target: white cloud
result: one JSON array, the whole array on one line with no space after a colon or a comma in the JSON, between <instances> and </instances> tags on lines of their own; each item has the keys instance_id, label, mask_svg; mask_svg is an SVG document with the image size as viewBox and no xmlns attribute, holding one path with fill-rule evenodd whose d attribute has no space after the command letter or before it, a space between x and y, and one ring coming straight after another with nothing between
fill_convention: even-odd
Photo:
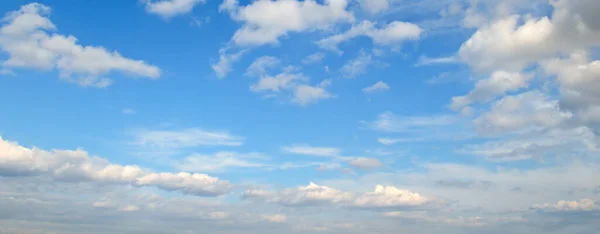
<instances>
[{"instance_id":1,"label":"white cloud","mask_svg":"<svg viewBox=\"0 0 600 234\"><path fill-rule=\"evenodd\" d=\"M390 8L390 4L389 0L361 0L359 3L363 9L371 14L376 14L384 11Z\"/></svg>"},{"instance_id":2,"label":"white cloud","mask_svg":"<svg viewBox=\"0 0 600 234\"><path fill-rule=\"evenodd\" d=\"M230 169L251 168L259 168L267 166L260 162L269 159L265 156L257 153L241 154L243 153L229 152L225 151L223 152L218 152L212 155L208 155L194 154L176 163L176 167L183 171L194 172L223 172Z\"/></svg>"},{"instance_id":3,"label":"white cloud","mask_svg":"<svg viewBox=\"0 0 600 234\"><path fill-rule=\"evenodd\" d=\"M58 70L62 79L84 86L103 88L111 84L111 79L104 77L115 72L120 72L127 75L155 79L160 77L161 72L158 67L150 65L143 61L126 58L115 51L109 51L103 47L95 46L86 46L79 44L74 36L67 36L56 33L49 33L58 30L48 17L52 9L48 7L37 2L22 6L19 10L8 13L0 30L0 49L9 55L2 65L5 68L30 68L42 70Z\"/></svg>"},{"instance_id":4,"label":"white cloud","mask_svg":"<svg viewBox=\"0 0 600 234\"><path fill-rule=\"evenodd\" d=\"M311 182L306 186L301 186L294 188L290 188L279 191L253 190L248 190L243 194L244 198L259 200L271 203L277 203L286 206L308 206L331 205L349 208L374 209L401 209L421 207L436 200L428 198L416 193L406 190L402 190L392 186L377 185L374 191L360 194L351 193L325 186L315 184Z\"/></svg>"},{"instance_id":5,"label":"white cloud","mask_svg":"<svg viewBox=\"0 0 600 234\"><path fill-rule=\"evenodd\" d=\"M337 52L342 53L337 46L341 43L359 36L365 36L370 38L374 44L396 47L400 46L402 42L409 40L415 40L419 39L423 31L420 27L415 24L397 21L394 21L378 29L376 24L370 21L364 21L359 24L354 25L347 31L343 33L334 35L320 40L317 43L321 48Z\"/></svg>"},{"instance_id":6,"label":"white cloud","mask_svg":"<svg viewBox=\"0 0 600 234\"><path fill-rule=\"evenodd\" d=\"M422 141L425 139L421 138L378 138L377 140L380 144L387 145L392 145L403 142L411 142Z\"/></svg>"},{"instance_id":7,"label":"white cloud","mask_svg":"<svg viewBox=\"0 0 600 234\"><path fill-rule=\"evenodd\" d=\"M258 58L247 68L246 75L249 76L262 76L268 74L268 69L274 68L280 64L280 60L278 58L271 56L263 56Z\"/></svg>"},{"instance_id":8,"label":"white cloud","mask_svg":"<svg viewBox=\"0 0 600 234\"><path fill-rule=\"evenodd\" d=\"M582 199L578 201L571 201L561 200L555 203L551 204L546 203L544 204L536 205L532 206L533 209L537 209L546 211L555 212L559 212L582 211L599 211L600 207L594 200L588 199Z\"/></svg>"},{"instance_id":9,"label":"white cloud","mask_svg":"<svg viewBox=\"0 0 600 234\"><path fill-rule=\"evenodd\" d=\"M530 64L559 53L570 53L600 45L600 27L597 26L598 18L596 14L591 13L590 9L600 9L599 1L589 0L577 1L560 0L551 2L554 11L551 17L521 17L517 15L508 16L484 25L467 41L461 47L459 53L462 60L466 62L473 68L480 71L487 71L500 69L510 71L518 71Z\"/></svg>"},{"instance_id":10,"label":"white cloud","mask_svg":"<svg viewBox=\"0 0 600 234\"><path fill-rule=\"evenodd\" d=\"M415 206L420 206L425 204L431 200L417 193L412 192L407 190L402 190L392 186L377 185L374 192L366 193L356 198L353 203L354 207L367 208L403 208Z\"/></svg>"},{"instance_id":11,"label":"white cloud","mask_svg":"<svg viewBox=\"0 0 600 234\"><path fill-rule=\"evenodd\" d=\"M520 89L527 88L528 84L532 77L531 75L501 71L496 71L491 74L489 78L478 81L473 90L470 91L467 95L454 97L452 98L452 102L450 106L453 110L458 110L473 103L483 103L488 102L499 96L503 95L507 92L512 91L516 91Z\"/></svg>"},{"instance_id":12,"label":"white cloud","mask_svg":"<svg viewBox=\"0 0 600 234\"><path fill-rule=\"evenodd\" d=\"M187 128L189 129L173 130L141 130L136 133L134 144L151 148L168 148L172 149L189 148L201 146L212 146L216 145L225 146L239 146L243 144L243 138L238 136L232 135L230 133L221 131L208 131L196 128Z\"/></svg>"},{"instance_id":13,"label":"white cloud","mask_svg":"<svg viewBox=\"0 0 600 234\"><path fill-rule=\"evenodd\" d=\"M349 165L352 167L360 169L374 169L382 167L383 165L378 159L372 158L367 158L359 157L361 158L356 158L349 161Z\"/></svg>"},{"instance_id":14,"label":"white cloud","mask_svg":"<svg viewBox=\"0 0 600 234\"><path fill-rule=\"evenodd\" d=\"M383 81L379 81L377 82L371 86L363 88L362 91L367 94L373 93L376 92L381 92L386 91L390 89L390 86L384 82Z\"/></svg>"},{"instance_id":15,"label":"white cloud","mask_svg":"<svg viewBox=\"0 0 600 234\"><path fill-rule=\"evenodd\" d=\"M431 58L424 56L420 56L418 62L414 65L417 66L424 66L442 64L452 64L460 62L460 60L455 56L445 57Z\"/></svg>"},{"instance_id":16,"label":"white cloud","mask_svg":"<svg viewBox=\"0 0 600 234\"><path fill-rule=\"evenodd\" d=\"M374 63L375 62L372 58L372 55L366 53L362 51L361 52L356 58L345 63L343 67L341 68L341 72L345 78L354 78L359 75L361 75L367 72L368 67Z\"/></svg>"},{"instance_id":17,"label":"white cloud","mask_svg":"<svg viewBox=\"0 0 600 234\"><path fill-rule=\"evenodd\" d=\"M230 191L232 186L229 182L203 174L177 173L157 173L146 170L134 165L125 165L111 164L105 159L90 156L84 150L57 150L47 151L36 148L26 148L14 142L6 141L0 138L0 175L17 177L30 176L39 176L65 182L81 182L104 183L131 185L140 187L151 186L168 191L177 191L187 194L202 196L216 196L224 194Z\"/></svg>"},{"instance_id":18,"label":"white cloud","mask_svg":"<svg viewBox=\"0 0 600 234\"><path fill-rule=\"evenodd\" d=\"M93 203L93 205L94 208L110 208L114 207L114 205L111 201L107 200L100 200Z\"/></svg>"},{"instance_id":19,"label":"white cloud","mask_svg":"<svg viewBox=\"0 0 600 234\"><path fill-rule=\"evenodd\" d=\"M230 217L230 214L226 212L218 211L213 211L208 214L208 218L211 220L221 220L226 219Z\"/></svg>"},{"instance_id":20,"label":"white cloud","mask_svg":"<svg viewBox=\"0 0 600 234\"><path fill-rule=\"evenodd\" d=\"M228 52L228 48L221 48L219 51L219 58L217 62L212 64L211 67L215 73L218 78L222 79L226 77L229 72L231 72L232 68L231 69L232 64L238 61L247 51L248 50L242 50L234 53L230 53Z\"/></svg>"},{"instance_id":21,"label":"white cloud","mask_svg":"<svg viewBox=\"0 0 600 234\"><path fill-rule=\"evenodd\" d=\"M294 97L293 96L292 102L296 103L300 105L305 105L314 103L320 100L333 98L336 96L324 89L331 84L331 80L325 80L315 86L307 85L300 85L296 86L293 93Z\"/></svg>"},{"instance_id":22,"label":"white cloud","mask_svg":"<svg viewBox=\"0 0 600 234\"><path fill-rule=\"evenodd\" d=\"M281 1L256 1L244 6L239 6L237 0L229 0L223 2L220 7L221 11L225 10L229 12L234 20L239 21L244 23L242 27L236 31L232 39L237 45L246 46L258 46L266 44L274 44L278 43L279 38L286 35L291 32L300 32L325 29L337 23L354 21L351 13L346 10L348 2L345 0L327 0L324 5L312 0L304 1L289 0Z\"/></svg>"},{"instance_id":23,"label":"white cloud","mask_svg":"<svg viewBox=\"0 0 600 234\"><path fill-rule=\"evenodd\" d=\"M314 53L304 58L303 58L301 62L304 64L312 64L321 62L325 57L325 53L319 52L315 53Z\"/></svg>"},{"instance_id":24,"label":"white cloud","mask_svg":"<svg viewBox=\"0 0 600 234\"><path fill-rule=\"evenodd\" d=\"M378 131L389 132L404 132L414 130L415 128L438 127L443 126L450 125L456 122L457 118L453 116L448 115L428 116L398 116L391 112L384 112L378 116L376 120L372 122L365 122L371 128Z\"/></svg>"},{"instance_id":25,"label":"white cloud","mask_svg":"<svg viewBox=\"0 0 600 234\"><path fill-rule=\"evenodd\" d=\"M495 135L518 131L522 131L534 129L544 129L558 126L566 120L572 117L572 113L561 111L558 105L558 101L549 100L544 94L537 91L530 91L513 96L506 96L494 103L490 111L483 113L473 121L478 132L484 135Z\"/></svg>"},{"instance_id":26,"label":"white cloud","mask_svg":"<svg viewBox=\"0 0 600 234\"><path fill-rule=\"evenodd\" d=\"M303 74L297 73L281 73L274 76L265 75L260 77L258 82L250 86L250 90L254 92L261 92L268 91L278 93L284 90L294 89L293 88L298 85L298 82L303 82L308 81L308 77L304 76Z\"/></svg>"},{"instance_id":27,"label":"white cloud","mask_svg":"<svg viewBox=\"0 0 600 234\"><path fill-rule=\"evenodd\" d=\"M341 150L337 148L325 147L316 147L308 145L293 145L295 146L290 146L284 147L281 149L285 152L294 154L305 155L313 156L328 157L334 157L338 156L341 152Z\"/></svg>"},{"instance_id":28,"label":"white cloud","mask_svg":"<svg viewBox=\"0 0 600 234\"><path fill-rule=\"evenodd\" d=\"M186 14L191 12L196 5L203 3L205 3L205 0L148 0L144 0L146 5L146 11L150 13L155 14L167 19L175 16L180 15Z\"/></svg>"}]
</instances>

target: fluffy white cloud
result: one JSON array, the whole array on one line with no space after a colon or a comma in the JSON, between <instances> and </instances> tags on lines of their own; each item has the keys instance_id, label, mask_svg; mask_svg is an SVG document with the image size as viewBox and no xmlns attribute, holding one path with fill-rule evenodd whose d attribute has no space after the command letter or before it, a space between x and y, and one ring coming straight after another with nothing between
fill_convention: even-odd
<instances>
[{"instance_id":1,"label":"fluffy white cloud","mask_svg":"<svg viewBox=\"0 0 600 234\"><path fill-rule=\"evenodd\" d=\"M159 1L153 0L144 0L146 4L146 11L150 13L155 14L167 19L175 16L180 15L186 14L192 11L195 6L202 3L205 3L205 0L157 0Z\"/></svg>"},{"instance_id":2,"label":"fluffy white cloud","mask_svg":"<svg viewBox=\"0 0 600 234\"><path fill-rule=\"evenodd\" d=\"M364 10L372 14L376 14L384 11L390 8L390 4L389 0L363 0L359 2L359 3Z\"/></svg>"},{"instance_id":3,"label":"fluffy white cloud","mask_svg":"<svg viewBox=\"0 0 600 234\"><path fill-rule=\"evenodd\" d=\"M378 159L372 158L365 158L362 157L358 158L350 160L348 164L352 167L360 169L374 169L382 167L383 165Z\"/></svg>"},{"instance_id":4,"label":"fluffy white cloud","mask_svg":"<svg viewBox=\"0 0 600 234\"><path fill-rule=\"evenodd\" d=\"M107 160L90 156L84 150L57 150L47 151L36 148L26 148L14 142L6 141L0 138L0 176L22 177L27 176L40 176L66 182L81 182L127 184L140 187L151 186L168 191L177 191L187 194L202 196L216 196L224 194L230 191L232 186L229 182L203 174L177 173L157 173L146 170L134 165L126 165L110 164Z\"/></svg>"},{"instance_id":5,"label":"fluffy white cloud","mask_svg":"<svg viewBox=\"0 0 600 234\"><path fill-rule=\"evenodd\" d=\"M558 101L551 100L541 92L533 91L524 93L513 96L506 96L499 100L492 106L490 111L484 113L473 121L478 132L485 135L496 135L518 131L525 131L535 129L544 129L558 126L566 120L572 117L572 113L561 111L558 105Z\"/></svg>"},{"instance_id":6,"label":"fluffy white cloud","mask_svg":"<svg viewBox=\"0 0 600 234\"><path fill-rule=\"evenodd\" d=\"M559 85L560 97L560 107L573 113L576 118L584 124L589 124L595 128L598 126L600 114L600 81L600 61L590 61L590 55L586 53L574 53L568 58L549 59L541 62L542 69L549 75L556 76L556 80Z\"/></svg>"},{"instance_id":7,"label":"fluffy white cloud","mask_svg":"<svg viewBox=\"0 0 600 234\"><path fill-rule=\"evenodd\" d=\"M356 198L353 203L354 206L362 208L402 208L423 205L430 201L428 198L422 196L418 193L416 193L406 190L397 189L396 187L390 186L377 185L374 192L366 193Z\"/></svg>"},{"instance_id":8,"label":"fluffy white cloud","mask_svg":"<svg viewBox=\"0 0 600 234\"><path fill-rule=\"evenodd\" d=\"M334 98L335 96L325 89L325 88L331 84L331 80L325 80L315 86L307 85L300 85L296 86L293 92L293 97L292 102L296 103L300 105L306 105L317 102L317 101L327 99Z\"/></svg>"},{"instance_id":9,"label":"fluffy white cloud","mask_svg":"<svg viewBox=\"0 0 600 234\"><path fill-rule=\"evenodd\" d=\"M570 201L562 200L552 204L545 203L545 204L536 205L532 206L533 209L537 209L546 211L555 212L583 211L599 211L600 207L594 200L588 199L582 199L578 201Z\"/></svg>"},{"instance_id":10,"label":"fluffy white cloud","mask_svg":"<svg viewBox=\"0 0 600 234\"><path fill-rule=\"evenodd\" d=\"M501 69L509 71L518 71L530 64L559 53L569 53L600 45L600 27L598 27L598 16L589 12L600 9L600 2L593 0L574 1L564 0L550 2L555 9L551 17L522 17L515 15L505 17L483 26L467 41L460 47L459 56L474 69L482 71L488 71Z\"/></svg>"},{"instance_id":11,"label":"fluffy white cloud","mask_svg":"<svg viewBox=\"0 0 600 234\"><path fill-rule=\"evenodd\" d=\"M301 73L295 73L288 71L293 69L287 69L281 73L274 76L269 75L265 73L262 67L265 66L260 60L252 70L259 70L264 73L260 77L257 83L251 85L250 90L254 92L266 93L266 97L275 97L284 94L289 94L291 97L291 102L302 106L315 103L320 100L333 98L336 96L325 89L331 84L331 80L324 80L316 85L312 85L308 84L309 78Z\"/></svg>"},{"instance_id":12,"label":"fluffy white cloud","mask_svg":"<svg viewBox=\"0 0 600 234\"><path fill-rule=\"evenodd\" d=\"M473 103L483 103L488 102L499 96L500 96L510 91L514 91L528 87L528 83L532 76L519 73L514 73L502 71L496 71L491 74L489 78L478 81L473 90L464 96L453 97L450 107L454 110L458 110Z\"/></svg>"},{"instance_id":13,"label":"fluffy white cloud","mask_svg":"<svg viewBox=\"0 0 600 234\"><path fill-rule=\"evenodd\" d=\"M377 82L371 86L363 88L362 91L367 94L373 93L376 92L381 92L386 91L390 89L390 86L384 82L383 81L379 81Z\"/></svg>"},{"instance_id":14,"label":"fluffy white cloud","mask_svg":"<svg viewBox=\"0 0 600 234\"><path fill-rule=\"evenodd\" d=\"M48 17L51 11L50 7L37 3L33 3L23 6L18 10L7 14L0 29L0 49L9 56L1 65L6 68L29 68L45 70L57 69L62 79L84 86L97 87L107 87L113 82L105 76L118 72L129 75L154 79L159 78L161 74L160 69L143 61L126 58L115 51L111 52L100 46L86 46L79 44L74 36L67 36L50 32L58 30Z\"/></svg>"},{"instance_id":15,"label":"fluffy white cloud","mask_svg":"<svg viewBox=\"0 0 600 234\"><path fill-rule=\"evenodd\" d=\"M232 39L237 45L246 46L255 46L278 43L279 38L286 35L291 32L300 32L314 30L325 29L334 24L342 22L349 22L353 21L353 15L345 9L349 3L345 0L327 0L323 5L312 0L305 1L287 0L280 0L276 1L266 0L257 1L245 6L240 6L236 0L226 0L221 5L219 9L229 11L233 19L244 23L242 27L236 31Z\"/></svg>"},{"instance_id":16,"label":"fluffy white cloud","mask_svg":"<svg viewBox=\"0 0 600 234\"><path fill-rule=\"evenodd\" d=\"M239 146L243 144L244 138L230 134L230 133L222 131L208 131L196 128L187 128L189 129L173 130L143 130L136 132L135 137L134 144L150 148L168 148L172 149L189 148L201 146L211 146L215 145L228 146Z\"/></svg>"},{"instance_id":17,"label":"fluffy white cloud","mask_svg":"<svg viewBox=\"0 0 600 234\"><path fill-rule=\"evenodd\" d=\"M370 21L364 21L359 24L354 25L347 31L343 33L334 35L320 40L317 43L321 48L341 53L337 46L341 43L359 36L364 36L368 37L377 45L383 45L397 47L401 45L401 43L407 40L415 40L419 39L423 31L420 27L414 24L405 22L394 21L382 27L378 28L376 24Z\"/></svg>"},{"instance_id":18,"label":"fluffy white cloud","mask_svg":"<svg viewBox=\"0 0 600 234\"><path fill-rule=\"evenodd\" d=\"M271 92L278 93L284 90L294 89L293 88L298 85L298 82L305 82L310 79L302 74L298 73L281 73L274 76L265 75L259 78L258 82L250 86L250 90L254 92L262 92L267 91Z\"/></svg>"},{"instance_id":19,"label":"fluffy white cloud","mask_svg":"<svg viewBox=\"0 0 600 234\"><path fill-rule=\"evenodd\" d=\"M406 190L402 190L392 186L377 185L374 191L360 194L346 192L326 186L322 186L311 182L306 186L301 186L294 188L290 188L279 191L255 190L248 190L242 195L246 198L255 199L272 203L276 203L287 206L305 206L328 205L333 205L350 208L375 209L403 209L411 207L414 208L425 205L435 200L428 198L416 193Z\"/></svg>"}]
</instances>

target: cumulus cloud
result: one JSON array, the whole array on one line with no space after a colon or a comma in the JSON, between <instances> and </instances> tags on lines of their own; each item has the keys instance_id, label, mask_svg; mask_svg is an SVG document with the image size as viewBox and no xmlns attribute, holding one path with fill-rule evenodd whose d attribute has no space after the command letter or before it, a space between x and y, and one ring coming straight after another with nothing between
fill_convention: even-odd
<instances>
[{"instance_id":1,"label":"cumulus cloud","mask_svg":"<svg viewBox=\"0 0 600 234\"><path fill-rule=\"evenodd\" d=\"M301 186L294 188L290 188L279 191L255 190L248 190L242 195L248 199L252 199L289 206L304 206L331 205L349 208L357 208L378 210L379 209L399 209L414 208L425 205L434 200L407 190L402 190L392 186L377 185L374 191L360 194L346 192L326 186L318 185L312 182L305 186Z\"/></svg>"},{"instance_id":2,"label":"cumulus cloud","mask_svg":"<svg viewBox=\"0 0 600 234\"><path fill-rule=\"evenodd\" d=\"M190 13L194 7L200 4L205 3L205 0L148 0L144 0L146 5L146 11L149 13L155 14L167 19L171 18L175 16Z\"/></svg>"},{"instance_id":3,"label":"cumulus cloud","mask_svg":"<svg viewBox=\"0 0 600 234\"><path fill-rule=\"evenodd\" d=\"M87 87L94 87L103 88L112 84L112 80L108 76L116 72L136 77L155 79L160 78L161 70L157 67L140 60L135 60L124 57L116 51L110 51L103 47L81 45L74 36L51 33L58 30L48 17L52 10L48 7L37 2L22 6L19 10L8 13L5 17L0 32L0 49L9 56L2 64L3 68L18 69L24 69L28 68L46 71L55 69L59 72L61 79Z\"/></svg>"},{"instance_id":4,"label":"cumulus cloud","mask_svg":"<svg viewBox=\"0 0 600 234\"><path fill-rule=\"evenodd\" d=\"M506 96L494 103L490 110L484 113L473 121L478 132L485 135L497 135L517 131L521 131L533 129L542 129L559 126L562 123L570 118L573 114L559 110L558 101L550 100L547 96L540 92L536 91L530 91L513 96Z\"/></svg>"},{"instance_id":5,"label":"cumulus cloud","mask_svg":"<svg viewBox=\"0 0 600 234\"><path fill-rule=\"evenodd\" d=\"M264 214L263 219L266 220L270 222L277 223L283 223L287 221L287 216L283 214L275 214L273 215L265 215Z\"/></svg>"},{"instance_id":6,"label":"cumulus cloud","mask_svg":"<svg viewBox=\"0 0 600 234\"><path fill-rule=\"evenodd\" d=\"M328 0L321 4L313 0L303 1L290 0L280 1L256 1L244 6L240 6L236 0L227 0L222 3L220 7L220 11L228 11L233 19L243 23L242 27L236 31L232 38L233 43L242 46L258 46L266 44L274 44L278 43L280 37L285 36L293 32L301 32L315 30L323 30L337 23L350 22L354 19L352 13L345 10L348 4L347 0Z\"/></svg>"},{"instance_id":7,"label":"cumulus cloud","mask_svg":"<svg viewBox=\"0 0 600 234\"><path fill-rule=\"evenodd\" d=\"M480 27L476 33L462 45L459 51L459 56L473 68L480 71L487 71L501 69L509 71L519 71L528 65L536 62L541 59L553 56L558 53L570 53L600 45L600 30L597 14L592 14L590 9L600 9L599 1L589 0L577 1L560 0L551 2L554 9L552 17L521 17L517 15L507 16Z\"/></svg>"},{"instance_id":8,"label":"cumulus cloud","mask_svg":"<svg viewBox=\"0 0 600 234\"><path fill-rule=\"evenodd\" d=\"M452 98L452 102L450 106L453 110L458 110L473 103L486 103L510 91L516 91L520 89L527 88L529 80L531 80L532 76L519 73L514 73L502 71L496 71L491 74L489 78L484 79L477 82L473 90L470 91L467 95L454 97Z\"/></svg>"},{"instance_id":9,"label":"cumulus cloud","mask_svg":"<svg viewBox=\"0 0 600 234\"><path fill-rule=\"evenodd\" d=\"M321 48L341 53L343 52L338 47L339 44L360 36L365 36L370 38L375 45L398 47L405 41L410 40L415 40L419 39L423 31L420 27L414 24L405 22L394 21L384 26L378 28L376 23L369 21L364 21L356 25L353 25L348 31L319 40L317 43Z\"/></svg>"},{"instance_id":10,"label":"cumulus cloud","mask_svg":"<svg viewBox=\"0 0 600 234\"><path fill-rule=\"evenodd\" d=\"M362 89L363 92L367 94L386 91L390 89L390 87L389 85L382 81L379 81L377 82L371 86L366 87Z\"/></svg>"},{"instance_id":11,"label":"cumulus cloud","mask_svg":"<svg viewBox=\"0 0 600 234\"><path fill-rule=\"evenodd\" d=\"M293 96L292 102L301 105L306 105L317 102L317 101L327 99L333 98L336 96L325 89L325 88L331 84L331 80L325 80L315 86L307 85L305 84L296 86L293 92L294 98Z\"/></svg>"},{"instance_id":12,"label":"cumulus cloud","mask_svg":"<svg viewBox=\"0 0 600 234\"><path fill-rule=\"evenodd\" d=\"M179 173L158 173L149 171L134 165L126 165L112 164L104 159L90 156L84 150L57 150L47 151L36 148L27 148L19 145L15 142L10 142L0 138L0 176L21 177L41 176L64 182L86 182L131 185L141 187L150 186L169 191L175 191L198 196L216 196L224 194L230 191L232 186L229 182L203 174Z\"/></svg>"}]
</instances>

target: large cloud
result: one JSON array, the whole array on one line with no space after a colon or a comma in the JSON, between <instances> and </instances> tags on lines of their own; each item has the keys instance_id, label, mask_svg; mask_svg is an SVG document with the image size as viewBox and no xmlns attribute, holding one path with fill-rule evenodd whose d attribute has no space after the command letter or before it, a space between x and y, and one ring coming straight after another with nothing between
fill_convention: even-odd
<instances>
[{"instance_id":1,"label":"large cloud","mask_svg":"<svg viewBox=\"0 0 600 234\"><path fill-rule=\"evenodd\" d=\"M278 43L279 38L286 35L291 32L299 32L322 29L325 29L336 23L345 22L351 22L354 18L352 14L346 10L348 3L346 0L328 0L323 4L310 0L305 1L287 0L272 1L268 0L255 1L248 5L244 6L240 6L236 0L227 0L222 3L219 9L228 11L234 20L243 22L243 26L236 31L232 39L237 45L246 46L254 46Z\"/></svg>"},{"instance_id":2,"label":"large cloud","mask_svg":"<svg viewBox=\"0 0 600 234\"><path fill-rule=\"evenodd\" d=\"M8 55L8 59L1 64L5 68L30 68L42 70L58 70L61 78L78 84L82 86L105 87L112 83L111 79L104 77L114 72L119 72L128 75L153 79L160 78L161 70L140 60L134 60L124 57L115 51L111 52L100 46L86 46L79 44L74 36L49 33L58 30L48 17L52 9L37 2L22 6L19 10L8 13L4 19L4 23L0 29L0 49Z\"/></svg>"},{"instance_id":3,"label":"large cloud","mask_svg":"<svg viewBox=\"0 0 600 234\"><path fill-rule=\"evenodd\" d=\"M229 182L203 174L179 173L158 173L143 169L138 166L113 164L104 159L90 156L84 150L56 150L48 151L36 148L26 148L14 142L7 141L0 138L0 176L16 177L31 176L38 176L47 177L55 180L69 182L83 182L131 185L141 187L152 186L169 191L177 191L187 194L202 196L216 196L224 194L230 191L232 186Z\"/></svg>"}]
</instances>

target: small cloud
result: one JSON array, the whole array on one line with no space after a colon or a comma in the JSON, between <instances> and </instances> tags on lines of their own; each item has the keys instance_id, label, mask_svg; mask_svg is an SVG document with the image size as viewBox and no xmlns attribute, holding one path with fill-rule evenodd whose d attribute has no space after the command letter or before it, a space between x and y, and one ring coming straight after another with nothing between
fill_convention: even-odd
<instances>
[{"instance_id":1,"label":"small cloud","mask_svg":"<svg viewBox=\"0 0 600 234\"><path fill-rule=\"evenodd\" d=\"M321 62L324 58L325 57L325 53L321 52L317 52L317 53L312 54L304 58L303 58L301 62L304 64L310 64L317 63Z\"/></svg>"},{"instance_id":2,"label":"small cloud","mask_svg":"<svg viewBox=\"0 0 600 234\"><path fill-rule=\"evenodd\" d=\"M456 56L442 57L434 58L430 58L426 56L420 56L418 62L414 65L418 67L423 66L435 65L444 64L453 64L461 62L457 59L457 57Z\"/></svg>"},{"instance_id":3,"label":"small cloud","mask_svg":"<svg viewBox=\"0 0 600 234\"><path fill-rule=\"evenodd\" d=\"M369 169L376 169L382 167L383 165L378 159L372 158L358 158L351 160L349 163L349 165L355 168L360 169L366 170Z\"/></svg>"},{"instance_id":4,"label":"small cloud","mask_svg":"<svg viewBox=\"0 0 600 234\"><path fill-rule=\"evenodd\" d=\"M386 91L390 89L390 86L382 81L379 81L371 86L363 88L362 92L363 91L366 95L367 94L378 92L381 92Z\"/></svg>"}]
</instances>

